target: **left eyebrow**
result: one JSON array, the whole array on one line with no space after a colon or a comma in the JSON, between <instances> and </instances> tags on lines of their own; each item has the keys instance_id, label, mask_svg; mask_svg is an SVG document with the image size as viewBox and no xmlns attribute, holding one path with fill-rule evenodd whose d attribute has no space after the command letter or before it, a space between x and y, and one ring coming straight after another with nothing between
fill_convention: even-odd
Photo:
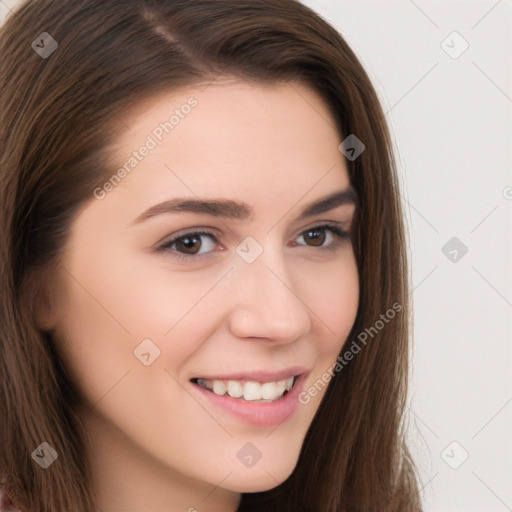
<instances>
[{"instance_id":1,"label":"left eyebrow","mask_svg":"<svg viewBox=\"0 0 512 512\"><path fill-rule=\"evenodd\" d=\"M351 185L347 189L335 192L328 196L309 204L301 213L298 218L298 220L302 220L310 216L327 212L339 206L346 204L356 204L358 200L358 195Z\"/></svg>"},{"instance_id":2,"label":"left eyebrow","mask_svg":"<svg viewBox=\"0 0 512 512\"><path fill-rule=\"evenodd\" d=\"M189 212L199 214L204 214L241 220L245 220L253 215L253 210L247 203L226 199L213 199L201 198L197 199L183 198L173 198L173 199L154 205L137 217L130 225L138 224L157 215L184 212ZM329 211L334 208L345 204L355 204L358 199L357 192L350 186L343 190L337 191L306 206L300 214L297 220L302 220L311 216Z\"/></svg>"}]
</instances>

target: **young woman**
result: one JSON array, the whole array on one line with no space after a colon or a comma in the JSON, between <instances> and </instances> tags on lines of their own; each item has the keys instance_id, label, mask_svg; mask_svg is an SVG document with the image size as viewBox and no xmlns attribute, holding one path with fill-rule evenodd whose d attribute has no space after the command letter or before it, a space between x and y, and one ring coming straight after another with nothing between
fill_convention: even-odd
<instances>
[{"instance_id":1,"label":"young woman","mask_svg":"<svg viewBox=\"0 0 512 512\"><path fill-rule=\"evenodd\" d=\"M377 97L363 68L340 34L311 10L294 0L30 0L9 17L0 32L2 109L0 127L1 294L0 387L0 470L3 476L4 506L27 512L79 512L420 511L416 473L404 440L404 411L407 393L409 333L408 268L399 190L388 131Z\"/></svg>"}]
</instances>

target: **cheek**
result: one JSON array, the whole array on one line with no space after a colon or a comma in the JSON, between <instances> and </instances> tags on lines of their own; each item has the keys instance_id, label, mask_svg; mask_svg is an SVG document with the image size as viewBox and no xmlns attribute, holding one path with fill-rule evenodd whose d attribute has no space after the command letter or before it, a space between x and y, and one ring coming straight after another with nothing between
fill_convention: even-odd
<instances>
[{"instance_id":1,"label":"cheek","mask_svg":"<svg viewBox=\"0 0 512 512\"><path fill-rule=\"evenodd\" d=\"M303 273L301 278L302 282L301 286L312 320L316 328L319 352L329 357L337 354L351 329L357 314L359 299L359 279L356 261L352 253L347 252L341 256L339 260L325 265L322 270L309 274Z\"/></svg>"},{"instance_id":2,"label":"cheek","mask_svg":"<svg viewBox=\"0 0 512 512\"><path fill-rule=\"evenodd\" d=\"M70 274L75 278L70 281L71 295L75 300L74 313L78 311L82 319L105 326L115 324L121 333L127 334L134 341L152 337L161 338L191 312L222 272L211 270L196 272L179 271L171 269L164 255L130 257L120 252L107 253L108 248L101 254L90 254L88 258L72 261ZM87 267L82 263L87 259L95 262L94 266Z\"/></svg>"},{"instance_id":3,"label":"cheek","mask_svg":"<svg viewBox=\"0 0 512 512\"><path fill-rule=\"evenodd\" d=\"M77 381L78 388L84 391L89 402L94 403L102 397L128 369L138 362L134 355L134 349L144 339L160 335L168 324L163 316L165 309L172 312L172 304L166 303L165 298L151 292L153 284L144 273L135 269L133 263L120 255L109 252L108 246L104 246L104 251L100 252L82 247L62 262L62 284L57 304L58 320L53 337L60 353L71 371L72 378ZM163 304L157 309L156 304Z\"/></svg>"},{"instance_id":4,"label":"cheek","mask_svg":"<svg viewBox=\"0 0 512 512\"><path fill-rule=\"evenodd\" d=\"M160 351L161 358L155 360L156 365L167 367L176 375L180 367L194 354L200 344L207 336L205 329L215 324L216 311L207 298L208 292L224 273L224 269L206 269L200 272L183 272L171 271L165 258L155 258L151 264L111 253L106 248L101 254L83 251L65 262L63 293L59 301L59 325L54 335L65 360L73 369L72 373L79 382L79 388L86 389L90 400L95 401L121 377L128 368L142 366L135 353L143 341L149 339L155 344L149 344L152 355Z\"/></svg>"},{"instance_id":5,"label":"cheek","mask_svg":"<svg viewBox=\"0 0 512 512\"><path fill-rule=\"evenodd\" d=\"M308 298L313 326L316 359L313 370L304 384L303 390L299 397L299 401L307 413L308 417L307 424L311 423L332 380L333 365L346 342L357 315L359 299L359 279L357 265L353 256L347 256L342 264L325 265L327 271L315 274L314 279L307 281Z\"/></svg>"}]
</instances>

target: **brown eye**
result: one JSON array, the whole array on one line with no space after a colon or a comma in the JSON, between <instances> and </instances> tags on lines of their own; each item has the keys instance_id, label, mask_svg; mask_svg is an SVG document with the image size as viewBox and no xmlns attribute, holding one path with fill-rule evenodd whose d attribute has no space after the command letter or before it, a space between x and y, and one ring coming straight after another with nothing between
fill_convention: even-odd
<instances>
[{"instance_id":1,"label":"brown eye","mask_svg":"<svg viewBox=\"0 0 512 512\"><path fill-rule=\"evenodd\" d=\"M160 251L168 251L176 257L200 256L203 254L211 252L215 247L216 239L213 233L204 231L196 231L177 236L161 245L158 249Z\"/></svg>"},{"instance_id":2,"label":"brown eye","mask_svg":"<svg viewBox=\"0 0 512 512\"><path fill-rule=\"evenodd\" d=\"M335 250L339 247L341 242L346 241L350 241L350 234L342 228L340 224L324 224L312 227L302 232L296 240L302 239L302 242L298 242L297 245Z\"/></svg>"},{"instance_id":3,"label":"brown eye","mask_svg":"<svg viewBox=\"0 0 512 512\"><path fill-rule=\"evenodd\" d=\"M309 240L311 243L307 245L317 246L321 246L325 243L326 235L325 230L319 229L310 229L303 234L305 240Z\"/></svg>"},{"instance_id":4,"label":"brown eye","mask_svg":"<svg viewBox=\"0 0 512 512\"><path fill-rule=\"evenodd\" d=\"M196 254L199 250L201 246L201 237L193 235L188 235L175 241L176 250L188 254Z\"/></svg>"}]
</instances>

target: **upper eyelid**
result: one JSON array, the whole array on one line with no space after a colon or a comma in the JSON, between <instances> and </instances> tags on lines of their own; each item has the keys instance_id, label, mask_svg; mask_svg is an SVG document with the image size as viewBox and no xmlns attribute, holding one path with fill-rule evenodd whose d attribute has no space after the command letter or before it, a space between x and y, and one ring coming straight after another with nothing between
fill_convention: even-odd
<instances>
[{"instance_id":1,"label":"upper eyelid","mask_svg":"<svg viewBox=\"0 0 512 512\"><path fill-rule=\"evenodd\" d=\"M171 239L181 238L181 237L202 232L207 232L203 234L207 234L215 236L220 235L220 230L216 228L210 227L200 227L185 228L182 230L178 231L176 235L172 235ZM346 227L351 225L351 220L345 222L339 221L334 221L319 221L313 222L308 226L297 231L297 236L308 230L313 228L331 224L335 226Z\"/></svg>"}]
</instances>

